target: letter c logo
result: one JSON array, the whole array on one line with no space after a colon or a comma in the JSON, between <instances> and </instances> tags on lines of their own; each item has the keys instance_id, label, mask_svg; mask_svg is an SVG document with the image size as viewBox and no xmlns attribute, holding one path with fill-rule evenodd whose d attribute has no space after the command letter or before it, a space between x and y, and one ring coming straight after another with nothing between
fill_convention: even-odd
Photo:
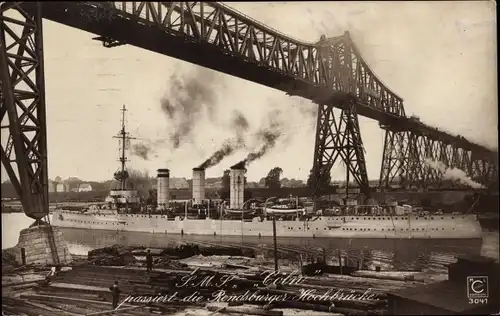
<instances>
[{"instance_id":1,"label":"letter c logo","mask_svg":"<svg viewBox=\"0 0 500 316\"><path fill-rule=\"evenodd\" d=\"M484 282L480 280L476 280L471 283L471 289L475 294L479 294L483 292L484 292Z\"/></svg>"}]
</instances>

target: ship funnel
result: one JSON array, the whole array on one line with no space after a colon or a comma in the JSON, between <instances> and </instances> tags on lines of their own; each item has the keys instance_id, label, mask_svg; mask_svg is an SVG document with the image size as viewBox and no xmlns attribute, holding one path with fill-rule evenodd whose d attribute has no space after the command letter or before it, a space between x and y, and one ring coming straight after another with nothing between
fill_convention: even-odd
<instances>
[{"instance_id":1,"label":"ship funnel","mask_svg":"<svg viewBox=\"0 0 500 316\"><path fill-rule=\"evenodd\" d=\"M168 207L169 199L169 169L158 169L157 172L157 205L158 209L164 210Z\"/></svg>"},{"instance_id":2,"label":"ship funnel","mask_svg":"<svg viewBox=\"0 0 500 316\"><path fill-rule=\"evenodd\" d=\"M246 170L237 165L231 167L230 174L230 209L240 209L243 207L244 201L245 174Z\"/></svg>"},{"instance_id":3,"label":"ship funnel","mask_svg":"<svg viewBox=\"0 0 500 316\"><path fill-rule=\"evenodd\" d=\"M192 193L193 203L196 204L202 204L202 203L205 198L205 169L201 168L193 168L192 187Z\"/></svg>"}]
</instances>

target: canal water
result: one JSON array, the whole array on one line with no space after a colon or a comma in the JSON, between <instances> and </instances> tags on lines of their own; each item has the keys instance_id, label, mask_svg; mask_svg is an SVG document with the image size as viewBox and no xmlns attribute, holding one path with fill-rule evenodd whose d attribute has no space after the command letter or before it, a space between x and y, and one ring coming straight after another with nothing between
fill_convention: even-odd
<instances>
[{"instance_id":1,"label":"canal water","mask_svg":"<svg viewBox=\"0 0 500 316\"><path fill-rule=\"evenodd\" d=\"M430 270L438 272L445 272L447 264L455 262L457 256L470 254L491 257L499 260L499 232L484 232L482 240L445 240L371 239L344 239L278 238L278 247L294 254L300 253L303 259L307 259L312 252L319 253L326 249L326 255L335 265L340 250L345 264L355 265L360 263L370 270L379 267L383 270ZM166 247L181 242L193 241L210 244L223 244L235 246L243 244L257 248L272 249L273 245L273 238L263 238L239 236L224 237L216 236L186 236L144 233L89 230L62 229L63 235L69 246L69 251L76 255L86 255L88 251L97 248L118 244L126 246L142 246L156 248ZM2 249L13 247L17 244L20 231L30 225L34 221L21 213L2 214Z\"/></svg>"}]
</instances>

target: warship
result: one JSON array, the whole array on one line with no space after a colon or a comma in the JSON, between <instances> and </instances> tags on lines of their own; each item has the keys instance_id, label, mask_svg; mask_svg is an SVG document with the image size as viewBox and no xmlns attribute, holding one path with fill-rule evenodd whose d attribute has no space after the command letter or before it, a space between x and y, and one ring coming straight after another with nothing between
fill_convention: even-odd
<instances>
[{"instance_id":1,"label":"warship","mask_svg":"<svg viewBox=\"0 0 500 316\"><path fill-rule=\"evenodd\" d=\"M407 205L399 205L395 202L384 205L357 205L356 200L349 200L343 205L328 209L312 211L295 197L281 202L269 199L263 202L254 200L244 201L245 177L246 170L240 163L230 168L230 201L210 200L205 198L205 170L201 168L193 168L192 201L171 201L169 192L170 176L170 169L158 169L157 178L157 198L155 207L147 206L130 183L126 165L126 143L131 138L125 129L125 105L122 109L122 126L118 138L121 144L120 169L114 174L115 184L111 189L103 205L94 205L80 211L62 209L53 210L52 225L69 229L104 230L123 232L140 232L160 234L220 236L230 236L269 237L273 236L273 222L275 223L277 236L291 238L337 238L428 239L480 239L482 230L476 214L431 212Z\"/></svg>"}]
</instances>

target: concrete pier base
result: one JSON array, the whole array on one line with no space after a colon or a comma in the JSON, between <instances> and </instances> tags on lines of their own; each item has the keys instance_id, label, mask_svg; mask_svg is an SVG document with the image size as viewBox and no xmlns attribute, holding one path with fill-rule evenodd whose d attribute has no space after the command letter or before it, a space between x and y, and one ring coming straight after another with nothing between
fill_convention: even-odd
<instances>
[{"instance_id":1,"label":"concrete pier base","mask_svg":"<svg viewBox=\"0 0 500 316\"><path fill-rule=\"evenodd\" d=\"M18 243L13 249L17 263L23 265L53 265L58 264L65 265L70 263L72 259L62 233L58 227L54 227L46 224L42 224L21 230Z\"/></svg>"}]
</instances>

